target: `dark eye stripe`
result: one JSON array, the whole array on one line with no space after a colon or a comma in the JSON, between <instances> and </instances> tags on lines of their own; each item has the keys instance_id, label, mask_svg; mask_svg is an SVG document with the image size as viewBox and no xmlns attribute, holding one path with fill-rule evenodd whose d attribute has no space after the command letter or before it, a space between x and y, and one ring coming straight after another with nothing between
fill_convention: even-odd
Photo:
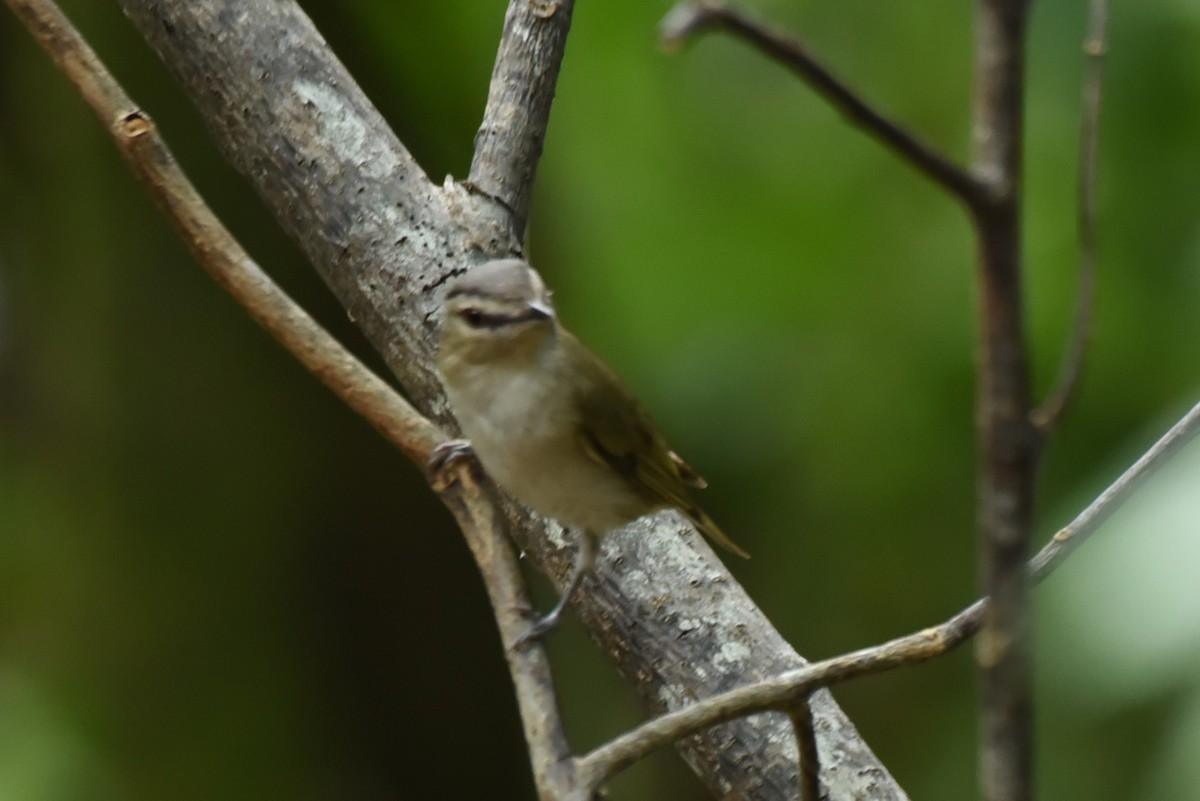
<instances>
[{"instance_id":1,"label":"dark eye stripe","mask_svg":"<svg viewBox=\"0 0 1200 801\"><path fill-rule=\"evenodd\" d=\"M541 311L531 308L519 315L511 315L489 314L475 308L465 308L458 313L472 328L482 328L493 329L540 319L545 319L546 315Z\"/></svg>"}]
</instances>

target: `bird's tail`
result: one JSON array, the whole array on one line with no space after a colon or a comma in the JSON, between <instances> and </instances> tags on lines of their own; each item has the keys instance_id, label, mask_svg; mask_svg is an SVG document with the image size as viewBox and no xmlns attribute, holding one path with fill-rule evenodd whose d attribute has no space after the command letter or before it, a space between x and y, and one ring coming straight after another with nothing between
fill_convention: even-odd
<instances>
[{"instance_id":1,"label":"bird's tail","mask_svg":"<svg viewBox=\"0 0 1200 801\"><path fill-rule=\"evenodd\" d=\"M724 533L717 525L703 510L696 506L690 506L683 509L684 512L701 533L727 550L743 558L750 558L749 554Z\"/></svg>"}]
</instances>

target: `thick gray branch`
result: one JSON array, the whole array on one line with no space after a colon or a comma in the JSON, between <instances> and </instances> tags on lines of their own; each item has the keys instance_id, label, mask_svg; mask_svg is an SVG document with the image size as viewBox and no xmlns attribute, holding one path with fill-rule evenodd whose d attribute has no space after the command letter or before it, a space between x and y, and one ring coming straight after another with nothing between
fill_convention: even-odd
<instances>
[{"instance_id":1,"label":"thick gray branch","mask_svg":"<svg viewBox=\"0 0 1200 801\"><path fill-rule=\"evenodd\" d=\"M293 2L277 0L120 0L122 7L200 109L219 147L255 188L380 353L417 407L444 423L450 419L431 363L436 316L445 280L480 259L520 252L519 229L494 187L475 192L453 183L436 187L427 178ZM597 572L577 602L581 618L653 710L678 709L697 699L803 664L704 544L677 518L665 515L644 521L609 539ZM680 750L718 797L752 799L795 798L795 742L785 715L765 715L721 726L684 743ZM827 694L814 696L823 781L831 799L899 799L905 797ZM570 562L555 526L548 530L510 506L504 510L518 544L541 569L561 583ZM533 152L524 187L532 180Z\"/></svg>"}]
</instances>

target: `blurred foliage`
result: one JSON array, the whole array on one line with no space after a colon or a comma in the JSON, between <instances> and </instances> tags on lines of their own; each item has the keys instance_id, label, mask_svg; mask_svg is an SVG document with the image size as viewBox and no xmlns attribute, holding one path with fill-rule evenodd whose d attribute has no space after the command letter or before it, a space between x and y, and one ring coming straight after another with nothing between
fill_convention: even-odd
<instances>
[{"instance_id":1,"label":"blurred foliage","mask_svg":"<svg viewBox=\"0 0 1200 801\"><path fill-rule=\"evenodd\" d=\"M0 14L0 801L532 797L532 786L498 641L467 550L417 473L286 356L202 275L128 174L94 118L6 11ZM565 318L627 377L712 485L705 505L757 558L730 566L787 637L813 658L851 649L940 620L973 597L972 239L961 209L844 122L787 73L735 42L713 36L671 57L655 48L654 27L669 5L612 0L578 4L536 195L530 250L554 285ZM1200 353L1200 16L1191 2L1115 7L1103 136L1103 254L1093 347L1081 398L1048 452L1042 478L1041 534L1065 522L1198 396ZM1200 741L1200 638L1195 581L1197 519L1195 458L1186 472L1106 531L1039 593L1039 768L1047 799L1200 797L1194 755ZM394 3L310 0L303 5L433 178L465 175L504 9L501 2ZM761 1L761 13L795 30L868 97L959 159L967 158L972 27L965 3ZM1039 393L1051 384L1068 327L1075 283L1075 159L1084 3L1038 4L1032 22L1026 191L1029 322ZM219 160L198 118L112 4L73 0L63 6L151 115L218 212L280 282L344 341L378 363L239 176ZM932 665L845 686L837 697L914 799L974 796L974 684L967 650ZM635 700L573 625L551 644L572 738L584 748L639 719ZM616 799L704 797L675 756L665 753L614 783Z\"/></svg>"}]
</instances>

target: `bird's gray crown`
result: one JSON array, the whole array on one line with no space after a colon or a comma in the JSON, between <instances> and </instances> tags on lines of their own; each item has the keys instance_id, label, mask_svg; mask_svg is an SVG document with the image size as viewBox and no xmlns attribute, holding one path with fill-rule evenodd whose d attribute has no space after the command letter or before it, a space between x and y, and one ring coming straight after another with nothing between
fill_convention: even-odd
<instances>
[{"instance_id":1,"label":"bird's gray crown","mask_svg":"<svg viewBox=\"0 0 1200 801\"><path fill-rule=\"evenodd\" d=\"M452 283L447 293L447 299L465 297L545 308L548 312L551 307L550 294L540 276L527 262L519 259L499 259L487 262L472 269Z\"/></svg>"}]
</instances>

